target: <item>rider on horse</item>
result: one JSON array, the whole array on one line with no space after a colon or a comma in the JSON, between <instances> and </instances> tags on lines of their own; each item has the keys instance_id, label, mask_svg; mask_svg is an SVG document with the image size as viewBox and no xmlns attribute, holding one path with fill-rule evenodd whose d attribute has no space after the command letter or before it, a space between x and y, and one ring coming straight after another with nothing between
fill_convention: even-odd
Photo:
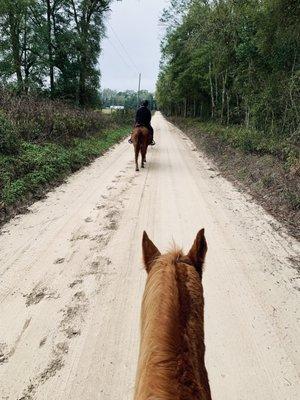
<instances>
[{"instance_id":1,"label":"rider on horse","mask_svg":"<svg viewBox=\"0 0 300 400\"><path fill-rule=\"evenodd\" d=\"M152 126L151 125L151 119L152 117L151 112L148 107L149 103L147 99L141 103L141 105L136 112L135 123L135 127L138 126L143 126L149 129L149 145L155 145L155 143L153 139L154 131ZM131 139L128 141L131 142Z\"/></svg>"}]
</instances>

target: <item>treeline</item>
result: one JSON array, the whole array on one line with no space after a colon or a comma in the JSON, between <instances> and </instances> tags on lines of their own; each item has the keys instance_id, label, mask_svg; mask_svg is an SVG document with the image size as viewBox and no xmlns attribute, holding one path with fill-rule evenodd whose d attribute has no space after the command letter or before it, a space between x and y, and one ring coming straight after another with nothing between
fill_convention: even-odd
<instances>
[{"instance_id":1,"label":"treeline","mask_svg":"<svg viewBox=\"0 0 300 400\"><path fill-rule=\"evenodd\" d=\"M162 44L162 54L161 69L157 86L157 96L160 108L170 115L193 116L228 124L232 123L243 124L261 131L290 135L299 130L300 114L300 72L299 65L300 43L300 2L296 0L216 0L212 1L202 0L172 0L170 9L165 10L162 20L167 26L167 32Z\"/></svg>"},{"instance_id":2,"label":"treeline","mask_svg":"<svg viewBox=\"0 0 300 400\"><path fill-rule=\"evenodd\" d=\"M141 90L138 95L137 91L131 90L123 91L119 91L108 89L104 89L101 93L101 97L102 107L105 108L112 106L123 106L127 109L136 109L139 105L138 103L142 100L148 100L151 109L155 109L155 102L153 94L146 90Z\"/></svg>"},{"instance_id":3,"label":"treeline","mask_svg":"<svg viewBox=\"0 0 300 400\"><path fill-rule=\"evenodd\" d=\"M32 92L45 94L52 98L61 98L83 106L92 105L99 103L99 82L100 74L97 65L99 55L101 50L100 43L104 33L104 18L112 0L0 0L0 86L22 93Z\"/></svg>"}]
</instances>

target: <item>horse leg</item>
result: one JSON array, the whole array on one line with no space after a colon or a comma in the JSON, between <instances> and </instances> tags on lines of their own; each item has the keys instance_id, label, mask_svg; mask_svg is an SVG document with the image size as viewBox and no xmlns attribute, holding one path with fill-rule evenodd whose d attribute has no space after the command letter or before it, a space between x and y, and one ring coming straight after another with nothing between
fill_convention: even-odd
<instances>
[{"instance_id":1,"label":"horse leg","mask_svg":"<svg viewBox=\"0 0 300 400\"><path fill-rule=\"evenodd\" d=\"M146 155L147 147L143 146L141 150L141 151L142 158L141 167L144 168L144 164L146 161Z\"/></svg>"},{"instance_id":2,"label":"horse leg","mask_svg":"<svg viewBox=\"0 0 300 400\"><path fill-rule=\"evenodd\" d=\"M140 151L139 144L136 144L135 147L135 157L136 171L139 171L138 163L139 149Z\"/></svg>"}]
</instances>

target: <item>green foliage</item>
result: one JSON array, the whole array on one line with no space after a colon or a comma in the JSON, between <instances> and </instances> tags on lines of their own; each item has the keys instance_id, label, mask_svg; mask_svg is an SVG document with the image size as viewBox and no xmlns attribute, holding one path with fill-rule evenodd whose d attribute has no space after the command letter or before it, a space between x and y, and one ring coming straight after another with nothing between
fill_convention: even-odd
<instances>
[{"instance_id":1,"label":"green foliage","mask_svg":"<svg viewBox=\"0 0 300 400\"><path fill-rule=\"evenodd\" d=\"M52 143L48 142L41 144L31 143L23 141L20 146L19 154L14 156L0 155L0 174L2 178L0 185L0 203L4 206L10 206L23 199L29 193L34 193L46 184L61 181L68 174L87 164L96 157L100 155L112 145L129 133L129 126L106 131L87 138L74 138L67 146L62 143Z\"/></svg>"},{"instance_id":2,"label":"green foliage","mask_svg":"<svg viewBox=\"0 0 300 400\"><path fill-rule=\"evenodd\" d=\"M21 201L29 193L35 194L43 186L60 180L68 174L76 170L94 158L100 155L114 143L130 132L130 126L133 122L133 113L129 111L105 115L100 111L83 109L60 102L40 99L27 95L17 96L0 90L0 212L7 207Z\"/></svg>"},{"instance_id":3,"label":"green foliage","mask_svg":"<svg viewBox=\"0 0 300 400\"><path fill-rule=\"evenodd\" d=\"M118 126L126 124L129 125L133 125L135 117L135 110L126 109L124 110L117 110L112 113L111 113L110 117L113 122Z\"/></svg>"},{"instance_id":4,"label":"green foliage","mask_svg":"<svg viewBox=\"0 0 300 400\"><path fill-rule=\"evenodd\" d=\"M0 111L0 154L15 154L18 152L19 148L19 139L15 128L12 122L6 117L4 113Z\"/></svg>"},{"instance_id":5,"label":"green foliage","mask_svg":"<svg viewBox=\"0 0 300 400\"><path fill-rule=\"evenodd\" d=\"M282 138L279 134L267 135L264 134L260 131L242 126L235 125L227 126L212 121L206 122L202 122L194 118L188 118L176 117L174 122L189 128L196 128L199 134L207 134L215 138L225 145L238 149L247 154L270 155L275 156L283 162L287 170L291 169L299 163L300 157L299 147L290 136Z\"/></svg>"},{"instance_id":6,"label":"green foliage","mask_svg":"<svg viewBox=\"0 0 300 400\"><path fill-rule=\"evenodd\" d=\"M139 98L137 92L133 90L128 90L124 92L119 92L114 90L108 89L104 89L101 93L101 99L102 107L105 108L112 106L123 106L127 109L135 109L139 106L138 101L141 100L148 100L151 109L154 109L156 106L153 94L145 90L140 91Z\"/></svg>"},{"instance_id":7,"label":"green foliage","mask_svg":"<svg viewBox=\"0 0 300 400\"><path fill-rule=\"evenodd\" d=\"M100 42L104 35L104 19L112 0L19 0L15 1L7 0L0 0L0 85L11 88L19 93L37 92L47 94L53 98L63 98L83 106L96 106L100 105L99 88L99 76L98 59L101 51Z\"/></svg>"},{"instance_id":8,"label":"green foliage","mask_svg":"<svg viewBox=\"0 0 300 400\"><path fill-rule=\"evenodd\" d=\"M217 1L194 0L189 2L174 1L181 12L174 15L174 7L164 12L167 29L166 36L162 42L162 54L161 69L157 86L157 98L161 109L167 114L199 117L203 120L211 119L226 124L234 123L242 124L271 136L288 136L297 134L300 121L300 74L299 65L300 43L300 3L293 0L245 0L241 1L229 0ZM247 145L245 141L245 146L252 146L252 142Z\"/></svg>"}]
</instances>

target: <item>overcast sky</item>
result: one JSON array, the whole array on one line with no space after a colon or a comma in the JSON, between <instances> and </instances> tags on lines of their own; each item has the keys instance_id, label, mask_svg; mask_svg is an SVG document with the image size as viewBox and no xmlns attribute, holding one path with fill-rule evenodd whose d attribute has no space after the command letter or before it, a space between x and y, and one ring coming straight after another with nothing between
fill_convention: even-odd
<instances>
[{"instance_id":1,"label":"overcast sky","mask_svg":"<svg viewBox=\"0 0 300 400\"><path fill-rule=\"evenodd\" d=\"M158 22L163 9L168 4L168 0L124 0L120 1L114 0L111 9L112 9L107 24L107 38L103 40L102 45L103 49L100 60L100 67L102 76L101 83L101 87L119 90L133 89L137 91L138 81L138 72L142 72L142 79L141 88L154 91L159 67L160 53L160 40L163 33L163 29Z\"/></svg>"}]
</instances>

